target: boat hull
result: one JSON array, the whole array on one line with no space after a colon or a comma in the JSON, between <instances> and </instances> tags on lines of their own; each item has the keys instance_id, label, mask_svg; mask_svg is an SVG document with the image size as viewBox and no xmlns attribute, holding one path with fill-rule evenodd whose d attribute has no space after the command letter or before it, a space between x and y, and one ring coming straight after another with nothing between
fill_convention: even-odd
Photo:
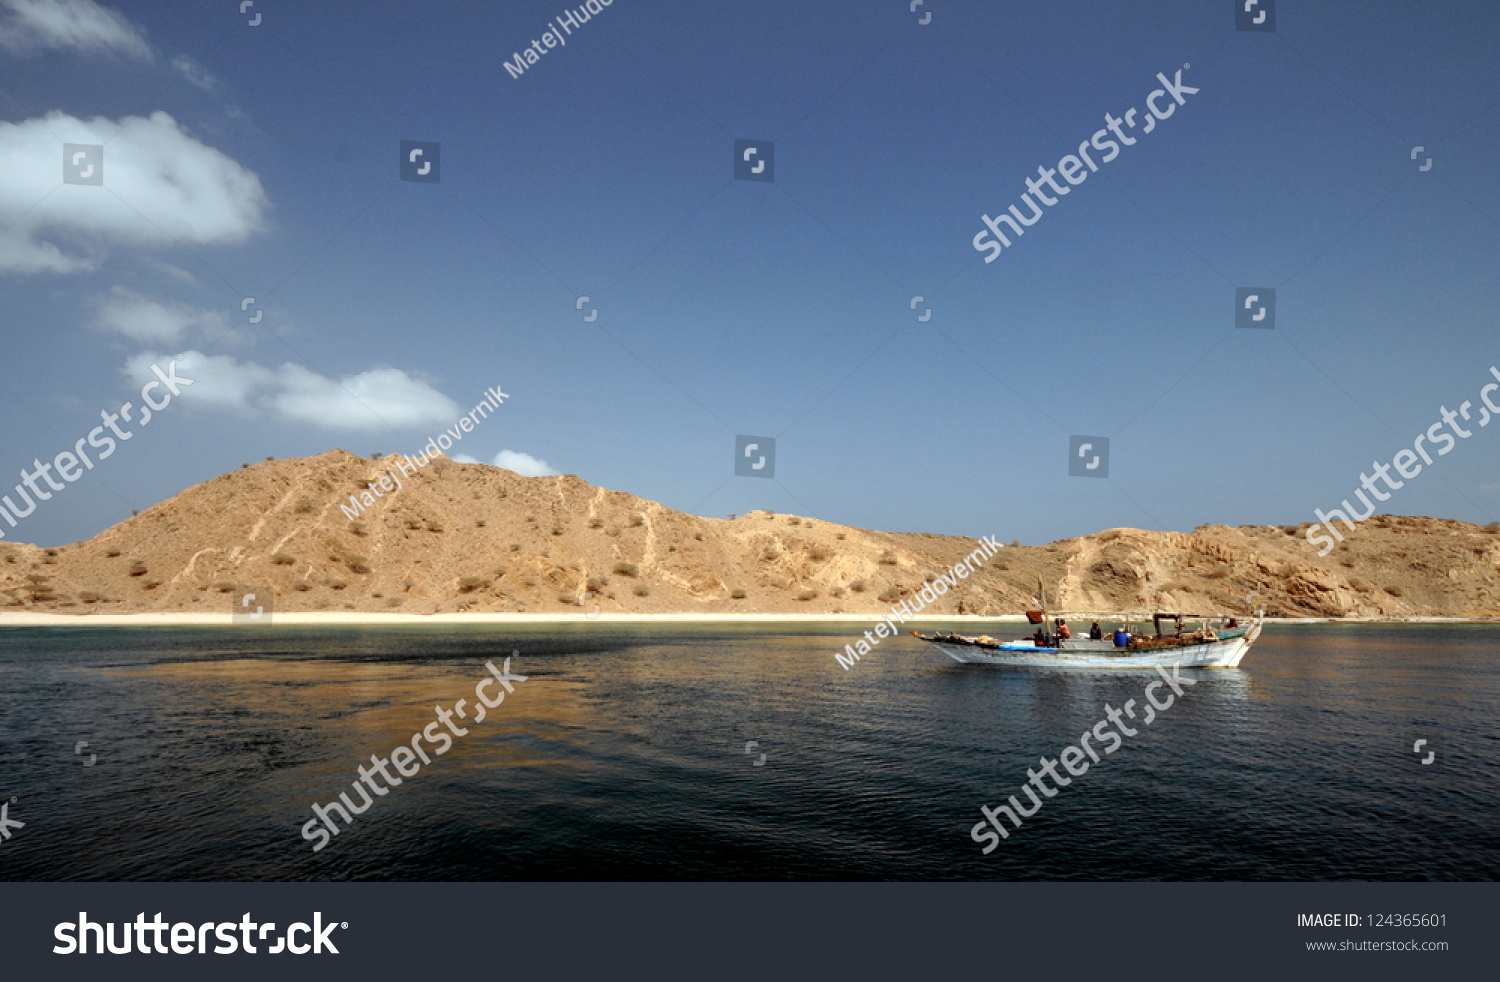
<instances>
[{"instance_id":1,"label":"boat hull","mask_svg":"<svg viewBox=\"0 0 1500 982\"><path fill-rule=\"evenodd\" d=\"M1177 667L1236 668L1260 633L1257 625L1244 635L1226 640L1135 650L1102 647L1049 649L1014 645L989 646L932 640L928 642L957 662L1026 667L1101 669L1148 669Z\"/></svg>"}]
</instances>

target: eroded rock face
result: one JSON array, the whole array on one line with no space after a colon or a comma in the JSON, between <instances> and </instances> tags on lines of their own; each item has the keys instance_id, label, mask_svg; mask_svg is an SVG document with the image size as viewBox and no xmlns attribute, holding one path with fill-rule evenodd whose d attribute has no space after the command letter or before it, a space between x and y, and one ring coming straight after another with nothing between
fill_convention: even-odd
<instances>
[{"instance_id":1,"label":"eroded rock face","mask_svg":"<svg viewBox=\"0 0 1500 982\"><path fill-rule=\"evenodd\" d=\"M499 468L438 458L365 506L362 496L393 465L335 450L313 457L264 462L213 478L83 542L49 549L0 541L0 609L68 612L201 611L227 609L235 585L270 587L278 610L443 611L576 611L584 593L607 612L883 612L965 559L977 546L972 538L870 531L760 510L732 519L702 518L568 476L527 478ZM927 607L936 614L1016 614L1043 588L1055 608L1148 609L1244 613L1258 607L1287 616L1500 616L1500 530L1437 519L1373 516L1323 558L1304 539L1302 526L1204 526L1190 534L1121 528L1038 546L1002 548ZM351 494L360 499L357 518L347 517Z\"/></svg>"}]
</instances>

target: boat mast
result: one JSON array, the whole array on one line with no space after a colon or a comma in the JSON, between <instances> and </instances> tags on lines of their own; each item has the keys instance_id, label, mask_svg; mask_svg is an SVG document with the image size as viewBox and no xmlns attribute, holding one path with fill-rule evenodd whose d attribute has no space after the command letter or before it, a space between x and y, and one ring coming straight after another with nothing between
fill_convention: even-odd
<instances>
[{"instance_id":1,"label":"boat mast","mask_svg":"<svg viewBox=\"0 0 1500 982\"><path fill-rule=\"evenodd\" d=\"M1038 582L1042 615L1042 632L1048 647L1056 646L1052 633L1052 626L1047 603L1045 585L1039 577Z\"/></svg>"}]
</instances>

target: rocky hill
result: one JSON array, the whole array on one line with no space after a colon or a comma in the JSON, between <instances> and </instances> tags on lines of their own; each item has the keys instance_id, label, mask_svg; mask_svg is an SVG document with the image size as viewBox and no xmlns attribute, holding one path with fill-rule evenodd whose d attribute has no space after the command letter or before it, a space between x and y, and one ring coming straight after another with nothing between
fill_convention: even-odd
<instances>
[{"instance_id":1,"label":"rocky hill","mask_svg":"<svg viewBox=\"0 0 1500 982\"><path fill-rule=\"evenodd\" d=\"M312 457L258 463L188 489L87 541L51 549L0 541L0 609L83 613L228 610L236 584L272 588L276 611L348 610L417 613L480 611L577 612L581 597L609 612L875 613L910 595L976 548L971 538L876 532L762 510L730 519L701 518L569 476L528 478L496 467L437 459L402 479L403 487L373 496L388 464L336 450ZM1040 579L1056 608L1175 608L1198 612L1243 612L1260 605L1282 616L1500 616L1500 530L1440 519L1374 516L1324 559L1302 537L1307 526L1203 526L1191 534L1115 529L1038 546L1007 546L928 609L941 614L1014 614L1027 607ZM341 509L369 489L371 503L352 522Z\"/></svg>"}]
</instances>

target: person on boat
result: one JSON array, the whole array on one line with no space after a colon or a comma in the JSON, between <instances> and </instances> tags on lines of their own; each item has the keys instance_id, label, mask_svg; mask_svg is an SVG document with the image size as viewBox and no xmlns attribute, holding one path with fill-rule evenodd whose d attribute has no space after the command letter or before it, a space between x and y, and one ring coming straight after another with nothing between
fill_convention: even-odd
<instances>
[{"instance_id":1,"label":"person on boat","mask_svg":"<svg viewBox=\"0 0 1500 982\"><path fill-rule=\"evenodd\" d=\"M1065 620L1059 618L1057 621L1057 634L1060 639L1065 640L1072 638L1072 632Z\"/></svg>"},{"instance_id":2,"label":"person on boat","mask_svg":"<svg viewBox=\"0 0 1500 982\"><path fill-rule=\"evenodd\" d=\"M1032 638L1036 647L1048 647L1047 638L1042 628L1038 627Z\"/></svg>"},{"instance_id":3,"label":"person on boat","mask_svg":"<svg viewBox=\"0 0 1500 982\"><path fill-rule=\"evenodd\" d=\"M1231 617L1228 622L1226 626L1227 629L1233 629L1238 627L1238 623L1237 618Z\"/></svg>"},{"instance_id":4,"label":"person on boat","mask_svg":"<svg viewBox=\"0 0 1500 982\"><path fill-rule=\"evenodd\" d=\"M1098 640L1102 639L1102 630L1097 621L1092 623L1088 633L1089 640Z\"/></svg>"}]
</instances>

